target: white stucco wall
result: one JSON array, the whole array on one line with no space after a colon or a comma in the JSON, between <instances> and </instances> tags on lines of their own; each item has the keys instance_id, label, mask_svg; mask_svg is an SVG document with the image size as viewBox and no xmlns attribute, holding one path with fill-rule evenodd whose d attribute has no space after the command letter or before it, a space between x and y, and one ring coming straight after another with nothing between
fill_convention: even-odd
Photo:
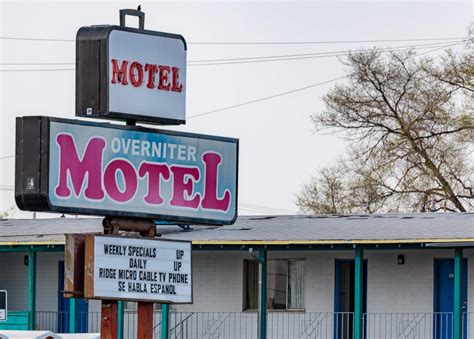
<instances>
[{"instance_id":1,"label":"white stucco wall","mask_svg":"<svg viewBox=\"0 0 474 339\"><path fill-rule=\"evenodd\" d=\"M28 306L27 300L28 286L28 268L24 263L24 258L27 253L0 253L0 289L4 289L8 291L8 305L10 310L26 310ZM58 305L58 262L64 260L64 254L60 252L47 253L37 252L37 290L36 307L38 311L57 311ZM89 310L94 311L100 310L100 301L91 301L89 304Z\"/></svg>"},{"instance_id":2,"label":"white stucco wall","mask_svg":"<svg viewBox=\"0 0 474 339\"><path fill-rule=\"evenodd\" d=\"M25 253L6 253L2 252L0 255L0 289L7 290L8 296L8 306L11 311L20 310L27 310L27 295L28 277L27 266L24 265L24 259Z\"/></svg>"},{"instance_id":3,"label":"white stucco wall","mask_svg":"<svg viewBox=\"0 0 474 339\"><path fill-rule=\"evenodd\" d=\"M364 257L368 263L368 289L367 302L368 312L374 313L387 312L395 313L402 312L433 312L434 276L434 259L454 258L454 250L391 250L364 251ZM252 258L246 252L201 252L195 251L193 260L194 288L194 304L175 307L180 310L225 311L242 311L243 260ZM305 258L305 308L307 312L334 312L334 293L335 259L352 259L354 254L350 252L314 251L316 252L268 252L268 259L283 258ZM468 260L468 309L474 310L474 250L465 250L465 256ZM397 256L402 253L405 257L405 265L397 265Z\"/></svg>"},{"instance_id":4,"label":"white stucco wall","mask_svg":"<svg viewBox=\"0 0 474 339\"><path fill-rule=\"evenodd\" d=\"M433 312L434 259L453 258L454 250L401 250L391 250L365 251L364 256L368 263L368 288L367 305L369 313L415 313L425 327L425 338L431 338L431 325L427 323L431 317L419 314ZM194 286L193 294L194 305L174 305L172 309L185 312L242 312L243 278L243 261L252 257L246 252L204 251L194 251L193 264ZM335 259L353 259L354 251L309 251L273 252L269 251L268 259L287 258L305 259L305 313L297 312L288 313L276 312L269 314L269 323L283 323L282 317L295 319L286 323L305 326L305 333L311 333L314 322L305 320L318 312L334 312ZM27 267L23 263L24 253L0 253L0 289L8 290L10 310L25 310L27 306ZM62 253L39 253L37 259L38 270L37 277L37 310L56 311L58 300L58 261L63 259ZM465 250L465 256L468 260L468 310L474 310L474 250ZM253 333L256 322L255 312L247 312L239 319L245 322L246 330ZM401 328L405 331L413 331L411 320L395 320L393 327ZM100 311L100 301L89 301L89 311ZM405 265L397 265L397 257L400 253L405 256ZM332 315L327 315L327 331L332 332ZM212 330L213 322L204 321ZM371 318L380 324L384 321Z\"/></svg>"}]
</instances>

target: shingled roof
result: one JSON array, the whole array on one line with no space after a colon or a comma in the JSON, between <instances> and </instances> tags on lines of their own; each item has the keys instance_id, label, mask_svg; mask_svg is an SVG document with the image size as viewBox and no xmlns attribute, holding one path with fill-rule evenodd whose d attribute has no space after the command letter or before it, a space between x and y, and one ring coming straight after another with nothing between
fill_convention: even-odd
<instances>
[{"instance_id":1,"label":"shingled roof","mask_svg":"<svg viewBox=\"0 0 474 339\"><path fill-rule=\"evenodd\" d=\"M251 244L260 245L333 244L436 243L469 242L474 244L474 213L417 213L411 214L336 215L319 215L315 216L303 215L277 216L241 216L234 225L218 227L193 225L191 231L185 232L179 227L170 225L158 225L157 229L163 238L190 241L197 245L242 245ZM53 219L20 219L0 220L0 245L41 244L64 244L66 233L102 233L102 218L55 218Z\"/></svg>"}]
</instances>

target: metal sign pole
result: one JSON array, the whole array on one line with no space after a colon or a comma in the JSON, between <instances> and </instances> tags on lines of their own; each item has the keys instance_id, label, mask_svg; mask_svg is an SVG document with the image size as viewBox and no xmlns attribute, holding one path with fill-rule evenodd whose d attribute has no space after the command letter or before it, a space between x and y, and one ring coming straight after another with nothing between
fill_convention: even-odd
<instances>
[{"instance_id":1,"label":"metal sign pole","mask_svg":"<svg viewBox=\"0 0 474 339\"><path fill-rule=\"evenodd\" d=\"M258 339L267 339L267 310L266 306L267 298L267 253L266 249L261 249L259 253L258 259L259 277L259 288L258 311Z\"/></svg>"},{"instance_id":2,"label":"metal sign pole","mask_svg":"<svg viewBox=\"0 0 474 339\"><path fill-rule=\"evenodd\" d=\"M103 299L101 302L101 338L106 339L116 339L118 336L118 302L114 300L109 300ZM120 230L116 227L106 227L106 224L104 222L104 234L118 234Z\"/></svg>"},{"instance_id":3,"label":"metal sign pole","mask_svg":"<svg viewBox=\"0 0 474 339\"><path fill-rule=\"evenodd\" d=\"M138 320L137 337L145 339L153 339L153 318L154 302L138 302ZM156 234L156 227L154 223L150 226L150 222L144 221L143 225L149 227L147 232L141 232L140 234L144 237L154 238Z\"/></svg>"},{"instance_id":4,"label":"metal sign pole","mask_svg":"<svg viewBox=\"0 0 474 339\"><path fill-rule=\"evenodd\" d=\"M117 338L117 336L118 302L111 300L102 300L101 313L101 338L106 339L113 339Z\"/></svg>"},{"instance_id":5,"label":"metal sign pole","mask_svg":"<svg viewBox=\"0 0 474 339\"><path fill-rule=\"evenodd\" d=\"M144 219L135 219L113 218L105 218L103 222L104 230L104 234L118 234L119 230L137 232L144 238L155 238L156 234L156 228L155 224L152 220ZM138 316L137 337L141 339L153 339L153 302L138 302ZM117 306L115 301L115 322L117 318ZM115 323L115 334L117 331L117 327Z\"/></svg>"}]
</instances>

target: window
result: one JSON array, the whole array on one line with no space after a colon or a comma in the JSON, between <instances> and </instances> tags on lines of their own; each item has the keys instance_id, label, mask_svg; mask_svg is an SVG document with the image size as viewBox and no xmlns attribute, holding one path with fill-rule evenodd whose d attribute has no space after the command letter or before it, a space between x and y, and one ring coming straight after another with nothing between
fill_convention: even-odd
<instances>
[{"instance_id":1,"label":"window","mask_svg":"<svg viewBox=\"0 0 474 339\"><path fill-rule=\"evenodd\" d=\"M267 309L272 310L304 309L304 260L298 259L279 259L277 260L267 260ZM243 305L245 310L258 309L258 262L255 260L244 260L244 282Z\"/></svg>"}]
</instances>

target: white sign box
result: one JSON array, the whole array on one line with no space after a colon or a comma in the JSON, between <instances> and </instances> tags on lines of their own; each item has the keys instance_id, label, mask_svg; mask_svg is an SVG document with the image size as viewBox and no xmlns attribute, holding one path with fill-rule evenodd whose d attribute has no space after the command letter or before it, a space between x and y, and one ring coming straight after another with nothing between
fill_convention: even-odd
<instances>
[{"instance_id":1,"label":"white sign box","mask_svg":"<svg viewBox=\"0 0 474 339\"><path fill-rule=\"evenodd\" d=\"M138 120L147 122L165 124L180 124L185 123L186 71L186 42L181 35L150 31L118 26L92 26L82 28L78 31L76 39L76 116L88 117Z\"/></svg>"},{"instance_id":2,"label":"white sign box","mask_svg":"<svg viewBox=\"0 0 474 339\"><path fill-rule=\"evenodd\" d=\"M133 238L126 238L118 236L109 236L87 235L85 249L85 286L84 293L86 298L101 299L110 299L172 303L192 303L192 263L191 242Z\"/></svg>"}]
</instances>

